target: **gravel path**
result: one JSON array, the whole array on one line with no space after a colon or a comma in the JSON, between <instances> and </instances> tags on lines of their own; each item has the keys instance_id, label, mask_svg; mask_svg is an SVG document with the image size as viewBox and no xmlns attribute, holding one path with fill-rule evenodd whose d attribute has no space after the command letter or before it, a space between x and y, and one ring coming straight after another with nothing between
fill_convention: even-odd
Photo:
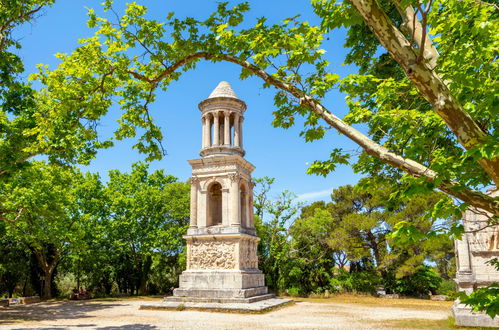
<instances>
[{"instance_id":1,"label":"gravel path","mask_svg":"<svg viewBox=\"0 0 499 330\"><path fill-rule=\"evenodd\" d=\"M31 305L12 306L7 309L0 309L0 329L90 329L109 330L128 329L132 330L165 329L322 329L395 329L400 327L393 327L393 320L424 320L431 322L436 322L447 319L450 311L446 308L420 309L403 307L369 306L358 304L327 302L321 303L304 301L300 301L293 305L264 314L243 314L189 311L139 310L140 304L153 301L131 300L96 300L92 301L69 301L49 302Z\"/></svg>"}]
</instances>

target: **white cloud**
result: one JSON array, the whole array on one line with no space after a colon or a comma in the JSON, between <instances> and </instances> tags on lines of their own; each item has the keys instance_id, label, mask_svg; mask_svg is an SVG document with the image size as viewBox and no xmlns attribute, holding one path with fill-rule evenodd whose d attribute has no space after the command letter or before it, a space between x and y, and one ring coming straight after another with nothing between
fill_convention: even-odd
<instances>
[{"instance_id":1,"label":"white cloud","mask_svg":"<svg viewBox=\"0 0 499 330\"><path fill-rule=\"evenodd\" d=\"M329 188L331 189L321 190L323 191L310 192L297 195L297 200L300 201L313 201L322 199L325 197L329 197L332 192L333 188Z\"/></svg>"}]
</instances>

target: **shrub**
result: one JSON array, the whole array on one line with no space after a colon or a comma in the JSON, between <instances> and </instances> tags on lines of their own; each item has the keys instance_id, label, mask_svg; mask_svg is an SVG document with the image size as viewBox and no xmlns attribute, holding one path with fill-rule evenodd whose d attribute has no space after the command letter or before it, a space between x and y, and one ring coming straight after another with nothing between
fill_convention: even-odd
<instances>
[{"instance_id":1,"label":"shrub","mask_svg":"<svg viewBox=\"0 0 499 330\"><path fill-rule=\"evenodd\" d=\"M71 273L67 273L63 274L62 273L58 273L55 279L55 282L60 295L60 296L65 297L69 297L72 292L72 290L76 288L76 283L77 281L75 275Z\"/></svg>"},{"instance_id":2,"label":"shrub","mask_svg":"<svg viewBox=\"0 0 499 330\"><path fill-rule=\"evenodd\" d=\"M354 292L370 293L374 293L376 291L376 287L379 283L380 279L378 275L373 272L365 271L355 272L351 273L352 280L351 281L352 288Z\"/></svg>"},{"instance_id":3,"label":"shrub","mask_svg":"<svg viewBox=\"0 0 499 330\"><path fill-rule=\"evenodd\" d=\"M296 297L300 296L300 289L296 287L292 287L287 290L287 293L289 296Z\"/></svg>"},{"instance_id":4,"label":"shrub","mask_svg":"<svg viewBox=\"0 0 499 330\"><path fill-rule=\"evenodd\" d=\"M442 295L447 295L453 298L456 296L457 291L455 282L452 280L443 280L437 290L437 294Z\"/></svg>"},{"instance_id":5,"label":"shrub","mask_svg":"<svg viewBox=\"0 0 499 330\"><path fill-rule=\"evenodd\" d=\"M395 291L403 295L419 297L428 295L429 291L434 295L440 286L442 279L438 274L434 272L427 266L420 266L414 273L410 275L405 276L395 281Z\"/></svg>"}]
</instances>

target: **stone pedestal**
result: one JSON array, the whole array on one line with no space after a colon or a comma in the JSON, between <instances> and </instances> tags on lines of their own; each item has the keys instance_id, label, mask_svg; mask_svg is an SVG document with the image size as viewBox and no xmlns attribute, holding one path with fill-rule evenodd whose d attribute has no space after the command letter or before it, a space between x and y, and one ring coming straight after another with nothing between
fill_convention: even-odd
<instances>
[{"instance_id":1,"label":"stone pedestal","mask_svg":"<svg viewBox=\"0 0 499 330\"><path fill-rule=\"evenodd\" d=\"M264 275L258 268L258 263L256 251L259 238L253 235L242 233L227 233L214 235L209 234L184 236L187 242L187 270L180 275L178 288L174 290L173 297L168 297L166 301L184 302L184 301L229 303L233 302L248 303L273 297L273 295L269 295L267 288L264 283ZM223 228L218 227L219 231Z\"/></svg>"},{"instance_id":2,"label":"stone pedestal","mask_svg":"<svg viewBox=\"0 0 499 330\"><path fill-rule=\"evenodd\" d=\"M463 291L470 294L477 288L489 285L493 283L499 283L499 272L492 266L486 263L493 258L499 258L499 226L489 226L487 212L473 208L469 208L464 214L462 219L465 232L460 240L455 240L456 262L457 270L455 279L459 291ZM457 299L452 309L452 313L455 319L456 325L465 326L476 326L499 327L499 316L494 319L483 313L473 312L470 307L463 305ZM499 195L499 190L491 190L488 194L494 197Z\"/></svg>"},{"instance_id":3,"label":"stone pedestal","mask_svg":"<svg viewBox=\"0 0 499 330\"><path fill-rule=\"evenodd\" d=\"M499 327L499 316L493 319L489 316L483 313L478 312L474 312L469 306L462 304L457 300L454 304L452 308L452 314L455 320L455 324L461 326L484 327Z\"/></svg>"}]
</instances>

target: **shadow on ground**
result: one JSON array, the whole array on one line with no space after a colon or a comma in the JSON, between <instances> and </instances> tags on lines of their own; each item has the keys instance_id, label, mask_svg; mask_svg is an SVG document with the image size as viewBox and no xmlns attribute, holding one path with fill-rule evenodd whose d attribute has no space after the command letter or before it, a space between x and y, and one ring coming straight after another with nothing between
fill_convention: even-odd
<instances>
[{"instance_id":1,"label":"shadow on ground","mask_svg":"<svg viewBox=\"0 0 499 330\"><path fill-rule=\"evenodd\" d=\"M79 325L71 325L71 328L88 328L98 330L148 330L157 329L157 327L155 326L144 324L133 324L120 326L98 327L94 324L83 324ZM56 327L47 327L43 328L41 327L37 327L36 330L60 330L69 329L68 327L64 326ZM24 330L27 328L14 328L11 330Z\"/></svg>"},{"instance_id":2,"label":"shadow on ground","mask_svg":"<svg viewBox=\"0 0 499 330\"><path fill-rule=\"evenodd\" d=\"M120 305L118 304L98 302L98 303L86 301L57 301L53 302L46 302L29 305L15 305L4 309L0 309L0 326L9 324L14 325L19 321L40 321L47 320L70 319L90 317L86 314L95 311L114 307ZM137 329L151 329L145 327L139 328ZM102 329L116 329L112 327L110 328L102 328ZM91 327L93 325L82 325ZM117 329L129 329L127 328L118 328Z\"/></svg>"},{"instance_id":3,"label":"shadow on ground","mask_svg":"<svg viewBox=\"0 0 499 330\"><path fill-rule=\"evenodd\" d=\"M140 324L130 324L132 325L116 326L107 327L103 327L95 328L98 330L142 330L157 329L157 327L152 325Z\"/></svg>"}]
</instances>

